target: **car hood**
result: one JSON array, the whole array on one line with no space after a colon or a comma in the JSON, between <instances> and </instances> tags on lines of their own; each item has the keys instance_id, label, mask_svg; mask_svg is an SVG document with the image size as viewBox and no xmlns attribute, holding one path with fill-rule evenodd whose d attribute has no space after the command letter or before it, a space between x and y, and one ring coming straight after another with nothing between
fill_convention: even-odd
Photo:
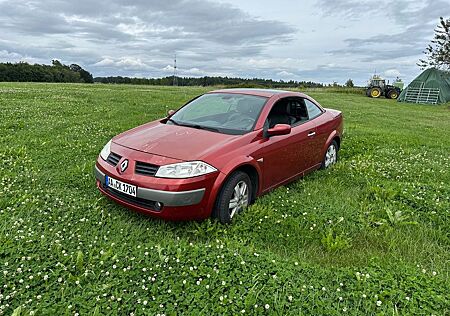
<instances>
[{"instance_id":1,"label":"car hood","mask_svg":"<svg viewBox=\"0 0 450 316\"><path fill-rule=\"evenodd\" d=\"M125 132L115 137L113 142L122 146L143 152L187 161L201 159L213 151L222 147L227 143L240 136L236 135L230 135L192 128L188 127L164 124L158 121L146 124Z\"/></svg>"}]
</instances>

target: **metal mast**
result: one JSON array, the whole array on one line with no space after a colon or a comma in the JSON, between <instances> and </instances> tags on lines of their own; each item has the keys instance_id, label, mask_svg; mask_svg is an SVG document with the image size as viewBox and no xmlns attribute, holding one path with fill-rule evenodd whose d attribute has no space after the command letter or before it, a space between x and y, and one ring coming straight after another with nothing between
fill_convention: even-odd
<instances>
[{"instance_id":1,"label":"metal mast","mask_svg":"<svg viewBox=\"0 0 450 316\"><path fill-rule=\"evenodd\" d=\"M175 53L174 60L174 66L173 81L173 86L177 86L178 85L177 78L177 68L176 55Z\"/></svg>"}]
</instances>

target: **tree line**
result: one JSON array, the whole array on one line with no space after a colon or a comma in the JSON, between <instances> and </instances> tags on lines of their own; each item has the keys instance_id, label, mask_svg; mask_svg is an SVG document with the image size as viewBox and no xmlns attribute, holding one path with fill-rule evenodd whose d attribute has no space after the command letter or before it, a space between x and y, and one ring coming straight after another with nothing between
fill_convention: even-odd
<instances>
[{"instance_id":1,"label":"tree line","mask_svg":"<svg viewBox=\"0 0 450 316\"><path fill-rule=\"evenodd\" d=\"M118 76L112 76L108 77L98 77L94 78L94 82L109 84L124 84L147 85L155 85L170 86L174 85L185 86L216 86L221 85L239 87L259 87L282 88L307 87L318 88L323 87L323 84L309 81L293 81L295 80L285 81L282 80L278 81L270 79L250 78L217 77L203 76L205 77L179 77L169 76L161 78L134 78Z\"/></svg>"},{"instance_id":2,"label":"tree line","mask_svg":"<svg viewBox=\"0 0 450 316\"><path fill-rule=\"evenodd\" d=\"M38 64L29 64L25 62L11 63L0 63L0 81L13 82L58 82L81 83L93 83L94 81L93 76L87 71L77 64L65 65L57 60L53 60L52 65Z\"/></svg>"}]
</instances>

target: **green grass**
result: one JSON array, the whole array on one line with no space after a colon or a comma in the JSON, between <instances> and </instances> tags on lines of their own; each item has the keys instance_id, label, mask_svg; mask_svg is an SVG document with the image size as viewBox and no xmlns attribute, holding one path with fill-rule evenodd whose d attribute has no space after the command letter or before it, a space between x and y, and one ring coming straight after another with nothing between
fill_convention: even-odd
<instances>
[{"instance_id":1,"label":"green grass","mask_svg":"<svg viewBox=\"0 0 450 316\"><path fill-rule=\"evenodd\" d=\"M373 100L362 95L316 90L310 92L322 105L343 111L345 118L345 136L340 153L340 162L330 170L316 172L299 181L280 188L258 200L230 226L223 226L213 221L178 223L160 221L124 209L102 196L95 187L92 170L99 151L111 137L123 131L162 116L169 109L175 108L207 88L190 88L65 84L17 84L1 83L0 88L0 314L29 315L104 315L183 314L204 315L221 314L328 315L344 314L361 315L448 315L450 311L450 213L450 105L433 106L404 104L384 99Z\"/></svg>"}]
</instances>

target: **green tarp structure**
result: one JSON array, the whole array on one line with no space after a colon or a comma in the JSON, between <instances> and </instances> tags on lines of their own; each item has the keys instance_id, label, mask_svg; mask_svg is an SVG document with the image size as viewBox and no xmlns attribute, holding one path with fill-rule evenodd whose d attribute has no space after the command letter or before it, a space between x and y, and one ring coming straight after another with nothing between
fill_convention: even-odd
<instances>
[{"instance_id":1,"label":"green tarp structure","mask_svg":"<svg viewBox=\"0 0 450 316\"><path fill-rule=\"evenodd\" d=\"M424 71L408 85L408 87L402 91L398 99L399 102L428 103L433 104L450 102L450 72L436 69L435 68L431 68Z\"/></svg>"}]
</instances>

